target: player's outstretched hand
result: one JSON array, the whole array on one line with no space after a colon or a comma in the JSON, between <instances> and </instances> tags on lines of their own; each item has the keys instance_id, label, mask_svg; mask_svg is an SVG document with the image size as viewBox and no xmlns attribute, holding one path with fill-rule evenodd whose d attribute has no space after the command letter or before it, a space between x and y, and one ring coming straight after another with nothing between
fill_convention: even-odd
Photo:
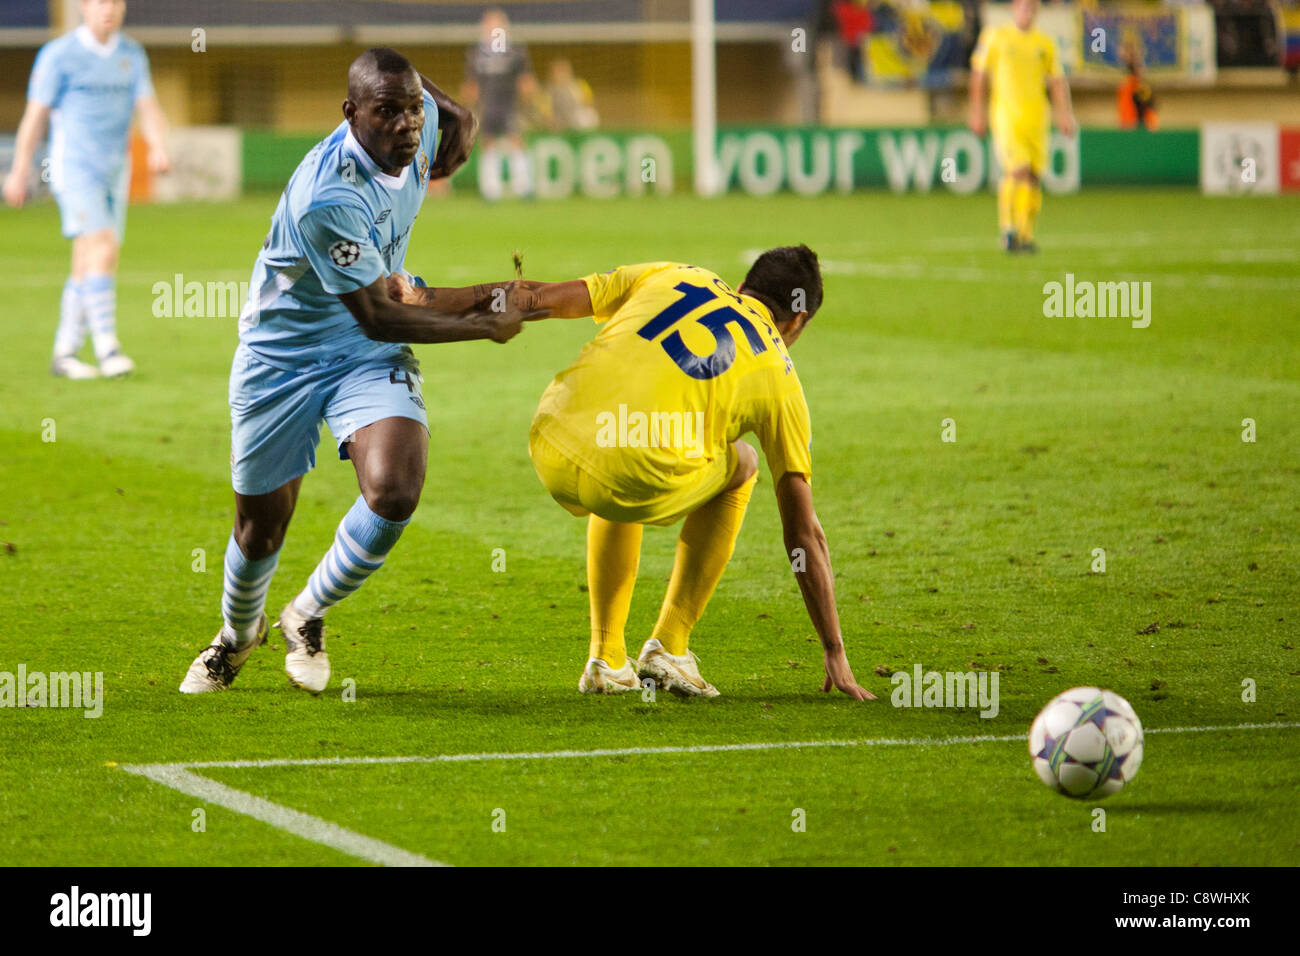
<instances>
[{"instance_id":1,"label":"player's outstretched hand","mask_svg":"<svg viewBox=\"0 0 1300 956\"><path fill-rule=\"evenodd\" d=\"M516 280L507 287L507 303L510 310L520 312L525 321L550 317L552 311L543 305L542 294L537 285L528 283L521 280Z\"/></svg>"},{"instance_id":2,"label":"player's outstretched hand","mask_svg":"<svg viewBox=\"0 0 1300 956\"><path fill-rule=\"evenodd\" d=\"M1077 124L1073 116L1068 114L1060 117L1057 125L1061 133L1068 138L1073 138L1077 131Z\"/></svg>"},{"instance_id":3,"label":"player's outstretched hand","mask_svg":"<svg viewBox=\"0 0 1300 956\"><path fill-rule=\"evenodd\" d=\"M461 167L467 160L477 139L479 124L473 113L461 106L459 112L454 114L455 119L442 128L440 142L430 172L431 179L439 179L449 177Z\"/></svg>"},{"instance_id":4,"label":"player's outstretched hand","mask_svg":"<svg viewBox=\"0 0 1300 956\"><path fill-rule=\"evenodd\" d=\"M387 275L386 285L389 298L395 302L407 304L418 304L415 289L406 276L398 271Z\"/></svg>"},{"instance_id":5,"label":"player's outstretched hand","mask_svg":"<svg viewBox=\"0 0 1300 956\"><path fill-rule=\"evenodd\" d=\"M842 646L836 651L827 651L825 658L826 677L822 688L823 692L830 692L834 687L856 700L875 700L875 695L858 685L853 675Z\"/></svg>"},{"instance_id":6,"label":"player's outstretched hand","mask_svg":"<svg viewBox=\"0 0 1300 956\"><path fill-rule=\"evenodd\" d=\"M978 137L983 138L987 131L987 122L982 112L973 112L969 122L969 126L972 132Z\"/></svg>"},{"instance_id":7,"label":"player's outstretched hand","mask_svg":"<svg viewBox=\"0 0 1300 956\"><path fill-rule=\"evenodd\" d=\"M3 185L3 199L9 205L15 207L22 207L25 203L27 191L25 178L11 172L5 179Z\"/></svg>"},{"instance_id":8,"label":"player's outstretched hand","mask_svg":"<svg viewBox=\"0 0 1300 956\"><path fill-rule=\"evenodd\" d=\"M494 312L482 313L481 316L488 330L488 338L500 344L507 342L521 331L523 316L516 311L511 310L504 312Z\"/></svg>"}]
</instances>

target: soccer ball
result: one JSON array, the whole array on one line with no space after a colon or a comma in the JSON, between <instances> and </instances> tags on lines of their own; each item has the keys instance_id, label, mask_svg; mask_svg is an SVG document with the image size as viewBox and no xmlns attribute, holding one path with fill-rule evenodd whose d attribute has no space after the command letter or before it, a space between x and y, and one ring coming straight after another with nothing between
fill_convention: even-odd
<instances>
[{"instance_id":1,"label":"soccer ball","mask_svg":"<svg viewBox=\"0 0 1300 956\"><path fill-rule=\"evenodd\" d=\"M1078 687L1066 691L1051 699L1034 720L1030 730L1028 745L1034 769L1045 785L1068 796L1076 798L1102 798L1116 793L1137 774L1143 755L1144 737L1141 723L1127 700L1112 692L1094 687Z\"/></svg>"}]
</instances>

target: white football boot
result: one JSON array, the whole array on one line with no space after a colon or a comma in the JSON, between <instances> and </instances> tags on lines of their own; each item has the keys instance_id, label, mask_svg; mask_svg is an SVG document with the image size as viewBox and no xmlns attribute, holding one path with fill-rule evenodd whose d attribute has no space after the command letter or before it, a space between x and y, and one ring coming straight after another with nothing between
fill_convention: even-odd
<instances>
[{"instance_id":1,"label":"white football boot","mask_svg":"<svg viewBox=\"0 0 1300 956\"><path fill-rule=\"evenodd\" d=\"M692 652L679 656L669 654L658 639L652 638L645 643L638 658L637 669L640 676L652 678L659 687L681 696L702 697L716 697L721 693L700 675L697 656Z\"/></svg>"},{"instance_id":2,"label":"white football boot","mask_svg":"<svg viewBox=\"0 0 1300 956\"><path fill-rule=\"evenodd\" d=\"M100 374L99 368L81 361L73 355L54 357L50 370L52 375L73 380L82 380L98 378Z\"/></svg>"},{"instance_id":3,"label":"white football boot","mask_svg":"<svg viewBox=\"0 0 1300 956\"><path fill-rule=\"evenodd\" d=\"M637 673L629 658L621 669L614 670L603 660L591 657L588 661L580 678L578 688L582 694L613 694L641 690Z\"/></svg>"},{"instance_id":4,"label":"white football boot","mask_svg":"<svg viewBox=\"0 0 1300 956\"><path fill-rule=\"evenodd\" d=\"M115 378L124 376L134 371L136 367L134 361L117 350L100 360L99 365L100 374L107 378Z\"/></svg>"},{"instance_id":5,"label":"white football boot","mask_svg":"<svg viewBox=\"0 0 1300 956\"><path fill-rule=\"evenodd\" d=\"M227 690L257 646L266 643L269 628L267 616L263 613L258 625L256 638L243 648L236 650L232 645L225 642L228 627L224 624L210 645L203 650L191 664L179 688L180 692L186 694L196 694Z\"/></svg>"},{"instance_id":6,"label":"white football boot","mask_svg":"<svg viewBox=\"0 0 1300 956\"><path fill-rule=\"evenodd\" d=\"M330 664L325 648L322 618L306 618L291 602L284 609L274 626L282 630L286 644L285 670L292 684L317 695L326 688L330 676Z\"/></svg>"}]
</instances>

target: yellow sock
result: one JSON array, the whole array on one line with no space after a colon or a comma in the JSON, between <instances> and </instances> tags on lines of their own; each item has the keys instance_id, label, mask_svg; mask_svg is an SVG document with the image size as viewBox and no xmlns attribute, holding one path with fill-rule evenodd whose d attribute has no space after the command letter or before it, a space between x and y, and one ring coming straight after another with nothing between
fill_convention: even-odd
<instances>
[{"instance_id":1,"label":"yellow sock","mask_svg":"<svg viewBox=\"0 0 1300 956\"><path fill-rule=\"evenodd\" d=\"M1023 217L1020 227L1020 238L1024 241L1033 241L1035 234L1037 218L1042 204L1042 187L1035 183L1026 183L1024 187L1025 195Z\"/></svg>"},{"instance_id":2,"label":"yellow sock","mask_svg":"<svg viewBox=\"0 0 1300 956\"><path fill-rule=\"evenodd\" d=\"M716 497L687 517L680 533L670 580L658 620L652 633L671 655L681 656L686 653L691 631L702 615L732 555L748 503L757 480L756 475L740 486Z\"/></svg>"},{"instance_id":3,"label":"yellow sock","mask_svg":"<svg viewBox=\"0 0 1300 956\"><path fill-rule=\"evenodd\" d=\"M588 657L602 659L615 671L626 664L625 629L638 568L642 535L642 525L611 522L592 514L589 519L587 573L591 615L591 634Z\"/></svg>"},{"instance_id":4,"label":"yellow sock","mask_svg":"<svg viewBox=\"0 0 1300 956\"><path fill-rule=\"evenodd\" d=\"M1013 229L1019 239L1025 239L1024 230L1027 212L1028 190L1028 183L1018 179L1014 181L1012 199Z\"/></svg>"},{"instance_id":5,"label":"yellow sock","mask_svg":"<svg viewBox=\"0 0 1300 956\"><path fill-rule=\"evenodd\" d=\"M1000 233L1004 234L1013 230L1014 226L1013 201L1014 193L1019 181L1005 174L1000 181L998 189L997 200L999 227Z\"/></svg>"}]
</instances>

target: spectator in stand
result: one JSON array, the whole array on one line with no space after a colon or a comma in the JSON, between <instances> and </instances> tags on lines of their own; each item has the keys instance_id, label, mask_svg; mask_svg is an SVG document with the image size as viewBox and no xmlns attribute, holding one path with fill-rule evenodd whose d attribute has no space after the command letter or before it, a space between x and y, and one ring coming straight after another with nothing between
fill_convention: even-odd
<instances>
[{"instance_id":1,"label":"spectator in stand","mask_svg":"<svg viewBox=\"0 0 1300 956\"><path fill-rule=\"evenodd\" d=\"M866 0L834 0L831 5L831 11L837 23L838 33L846 55L849 72L857 82L866 83L866 71L863 50L863 44L867 35L873 31L873 16Z\"/></svg>"},{"instance_id":2,"label":"spectator in stand","mask_svg":"<svg viewBox=\"0 0 1300 956\"><path fill-rule=\"evenodd\" d=\"M598 124L598 115L593 104L593 95L590 85L584 80L574 76L572 65L568 59L559 58L551 62L543 103L547 115L548 125L555 130L594 129Z\"/></svg>"},{"instance_id":3,"label":"spectator in stand","mask_svg":"<svg viewBox=\"0 0 1300 956\"><path fill-rule=\"evenodd\" d=\"M1124 60L1127 70L1126 77L1118 89L1117 100L1120 129L1134 129L1140 126L1153 131L1158 129L1159 121L1155 106L1155 100L1150 86L1142 75L1141 64L1141 57L1131 50L1124 52Z\"/></svg>"}]
</instances>

